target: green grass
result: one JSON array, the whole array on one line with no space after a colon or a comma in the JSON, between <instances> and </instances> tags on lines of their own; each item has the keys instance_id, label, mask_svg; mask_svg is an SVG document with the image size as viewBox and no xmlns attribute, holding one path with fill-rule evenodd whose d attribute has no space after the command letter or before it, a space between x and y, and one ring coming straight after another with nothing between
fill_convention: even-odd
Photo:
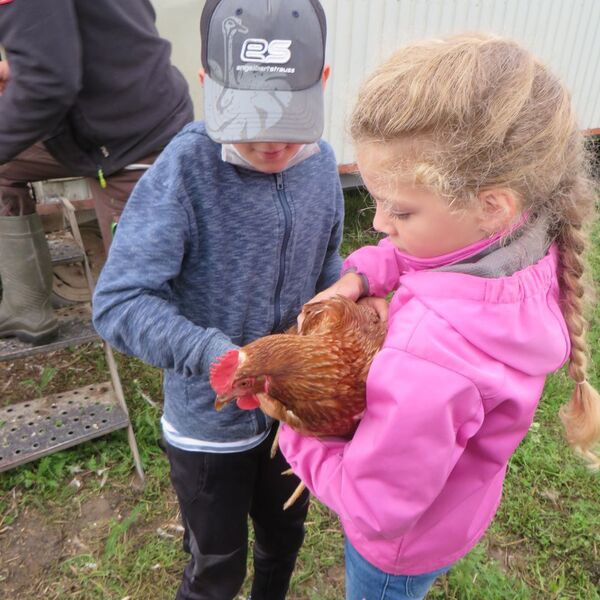
<instances>
[{"instance_id":1,"label":"green grass","mask_svg":"<svg viewBox=\"0 0 600 600\"><path fill-rule=\"evenodd\" d=\"M374 214L374 204L368 193L361 189L349 190L345 192L345 205L346 209L344 233L344 237L341 249L342 256L346 256L356 248L366 245L376 244L380 237L372 227L372 222Z\"/></svg>"},{"instance_id":2,"label":"green grass","mask_svg":"<svg viewBox=\"0 0 600 600\"><path fill-rule=\"evenodd\" d=\"M186 559L181 547L176 501L170 487L167 461L158 444L162 376L158 370L118 354L118 363L146 473L147 485L141 492L133 485L132 462L124 430L4 473L0 481L0 597L15 598L149 600L173 598ZM565 444L557 410L570 393L571 384L562 372L549 377L533 426L510 462L503 500L498 513L483 541L438 582L428 597L433 600L600 599L600 473L589 471ZM340 600L343 596L343 562L342 535L335 515L313 500L307 525L307 534L289 594L292 600ZM5 398L35 397L37 392L50 393L106 379L106 367L101 347L96 344L57 354L58 366L46 365L36 377L28 376L10 386ZM344 254L358 245L377 242L377 236L369 229L373 210L363 192L348 193ZM594 307L591 317L590 345L593 355L600 356L599 308ZM596 281L600 278L600 230L596 229L591 263ZM25 565L18 594L12 592L16 562ZM26 562L44 551L46 555L40 569L28 566ZM592 363L591 380L600 384L598 360ZM29 539L31 557L16 544Z\"/></svg>"}]
</instances>

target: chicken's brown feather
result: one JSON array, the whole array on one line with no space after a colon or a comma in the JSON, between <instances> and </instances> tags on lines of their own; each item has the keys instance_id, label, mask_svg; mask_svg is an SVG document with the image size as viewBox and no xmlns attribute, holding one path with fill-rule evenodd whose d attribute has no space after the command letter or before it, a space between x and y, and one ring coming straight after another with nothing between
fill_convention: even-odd
<instances>
[{"instance_id":1,"label":"chicken's brown feather","mask_svg":"<svg viewBox=\"0 0 600 600\"><path fill-rule=\"evenodd\" d=\"M263 337L242 348L240 352L244 357L235 374L236 380L247 377L268 379L268 396L284 407L276 416L302 432L318 436L343 436L352 434L364 410L366 377L373 358L382 345L386 332L385 327L373 309L356 304L342 297L337 297L326 301L305 305L301 331Z\"/></svg>"}]
</instances>

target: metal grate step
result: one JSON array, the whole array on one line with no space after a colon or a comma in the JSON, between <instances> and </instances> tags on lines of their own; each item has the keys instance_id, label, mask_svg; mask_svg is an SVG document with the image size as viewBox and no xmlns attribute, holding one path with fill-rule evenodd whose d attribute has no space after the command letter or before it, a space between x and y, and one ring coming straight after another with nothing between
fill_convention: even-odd
<instances>
[{"instance_id":1,"label":"metal grate step","mask_svg":"<svg viewBox=\"0 0 600 600\"><path fill-rule=\"evenodd\" d=\"M59 321L59 328L57 337L50 343L38 346L34 346L20 341L13 337L0 339L0 362L9 361L54 351L69 346L78 345L100 339L91 322L91 308L89 304L80 304L56 310L55 313Z\"/></svg>"},{"instance_id":2,"label":"metal grate step","mask_svg":"<svg viewBox=\"0 0 600 600\"><path fill-rule=\"evenodd\" d=\"M119 404L110 382L104 382L33 400L0 408L0 472L7 470L50 454L126 427L129 423L128 417Z\"/></svg>"},{"instance_id":3,"label":"metal grate step","mask_svg":"<svg viewBox=\"0 0 600 600\"><path fill-rule=\"evenodd\" d=\"M54 232L46 235L53 265L62 264L68 264L83 261L83 253L69 232L62 230L63 231Z\"/></svg>"}]
</instances>

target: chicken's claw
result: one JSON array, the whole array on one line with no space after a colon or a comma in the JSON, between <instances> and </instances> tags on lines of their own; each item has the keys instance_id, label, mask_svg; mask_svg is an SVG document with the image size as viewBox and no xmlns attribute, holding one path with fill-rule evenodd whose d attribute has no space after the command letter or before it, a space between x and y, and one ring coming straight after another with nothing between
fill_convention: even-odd
<instances>
[{"instance_id":1,"label":"chicken's claw","mask_svg":"<svg viewBox=\"0 0 600 600\"><path fill-rule=\"evenodd\" d=\"M303 492L306 487L304 483L300 481L300 483L285 503L284 503L283 508L284 512L286 510L296 502Z\"/></svg>"},{"instance_id":2,"label":"chicken's claw","mask_svg":"<svg viewBox=\"0 0 600 600\"><path fill-rule=\"evenodd\" d=\"M270 458L274 458L277 452L279 445L280 428L280 424L277 424L277 428L274 439L273 440L270 451Z\"/></svg>"}]
</instances>

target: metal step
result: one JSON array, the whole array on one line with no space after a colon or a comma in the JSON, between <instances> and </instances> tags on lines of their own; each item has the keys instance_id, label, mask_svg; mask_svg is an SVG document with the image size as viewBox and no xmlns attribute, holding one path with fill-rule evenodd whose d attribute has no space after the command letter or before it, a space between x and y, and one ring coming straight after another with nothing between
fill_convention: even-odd
<instances>
[{"instance_id":1,"label":"metal step","mask_svg":"<svg viewBox=\"0 0 600 600\"><path fill-rule=\"evenodd\" d=\"M91 308L89 304L79 304L55 310L59 323L58 336L50 343L37 346L22 342L13 337L0 339L0 362L14 360L54 351L62 348L99 340L100 339L91 322Z\"/></svg>"},{"instance_id":2,"label":"metal step","mask_svg":"<svg viewBox=\"0 0 600 600\"><path fill-rule=\"evenodd\" d=\"M69 232L62 230L63 231L53 232L47 235L48 244L53 265L62 264L68 264L83 261L84 256L83 253Z\"/></svg>"},{"instance_id":3,"label":"metal step","mask_svg":"<svg viewBox=\"0 0 600 600\"><path fill-rule=\"evenodd\" d=\"M33 400L11 405L0 409L0 472L10 469L50 454L129 426L129 419L119 404L111 383L103 382Z\"/></svg>"}]
</instances>

